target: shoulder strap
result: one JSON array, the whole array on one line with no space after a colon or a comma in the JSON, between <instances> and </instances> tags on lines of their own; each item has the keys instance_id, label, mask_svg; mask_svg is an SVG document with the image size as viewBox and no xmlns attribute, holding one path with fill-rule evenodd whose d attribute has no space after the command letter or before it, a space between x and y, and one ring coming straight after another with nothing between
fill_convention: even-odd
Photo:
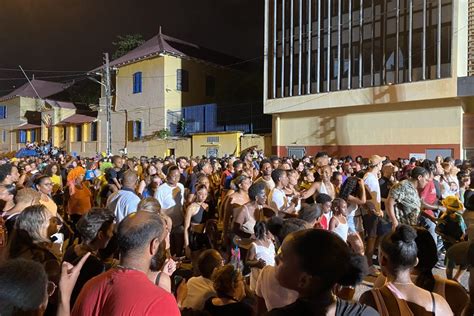
<instances>
[{"instance_id":1,"label":"shoulder strap","mask_svg":"<svg viewBox=\"0 0 474 316\"><path fill-rule=\"evenodd\" d=\"M402 296L401 292L391 283L387 283L386 287L395 298L400 312L400 315L405 316L414 316L414 315L409 306L407 302Z\"/></svg>"},{"instance_id":2,"label":"shoulder strap","mask_svg":"<svg viewBox=\"0 0 474 316\"><path fill-rule=\"evenodd\" d=\"M371 292L373 296L376 306L378 313L379 311L380 316L389 316L389 314L383 298L381 293L379 289L372 289Z\"/></svg>"},{"instance_id":3,"label":"shoulder strap","mask_svg":"<svg viewBox=\"0 0 474 316\"><path fill-rule=\"evenodd\" d=\"M436 305L435 298L433 292L430 292L431 297L432 301L432 311L434 315L436 312Z\"/></svg>"}]
</instances>

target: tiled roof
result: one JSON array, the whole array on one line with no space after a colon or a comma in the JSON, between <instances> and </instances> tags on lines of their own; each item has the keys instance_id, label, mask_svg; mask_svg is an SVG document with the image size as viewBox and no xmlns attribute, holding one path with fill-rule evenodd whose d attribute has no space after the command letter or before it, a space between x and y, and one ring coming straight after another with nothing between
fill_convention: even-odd
<instances>
[{"instance_id":1,"label":"tiled roof","mask_svg":"<svg viewBox=\"0 0 474 316\"><path fill-rule=\"evenodd\" d=\"M32 124L28 123L24 123L26 124L23 124L13 129L16 130L25 130L32 129L41 128L41 125Z\"/></svg>"},{"instance_id":2,"label":"tiled roof","mask_svg":"<svg viewBox=\"0 0 474 316\"><path fill-rule=\"evenodd\" d=\"M57 124L55 125L61 125L78 124L89 123L95 121L97 118L97 112L92 112L95 113L95 116L91 116L82 114L74 114L61 121Z\"/></svg>"},{"instance_id":3,"label":"tiled roof","mask_svg":"<svg viewBox=\"0 0 474 316\"><path fill-rule=\"evenodd\" d=\"M221 66L229 66L236 63L239 63L241 60L235 57L202 47L198 45L191 43L165 35L160 32L140 46L134 49L123 56L111 62L110 66L120 67L144 59L150 58L161 54L177 56L177 57L195 59ZM103 68L101 67L94 69L97 70Z\"/></svg>"},{"instance_id":4,"label":"tiled roof","mask_svg":"<svg viewBox=\"0 0 474 316\"><path fill-rule=\"evenodd\" d=\"M62 108L67 109L76 109L76 105L75 107L74 103L70 102L59 101L47 99L45 102L54 107Z\"/></svg>"},{"instance_id":5,"label":"tiled roof","mask_svg":"<svg viewBox=\"0 0 474 316\"><path fill-rule=\"evenodd\" d=\"M71 86L71 83L67 84L55 82L33 79L31 83L39 94L40 98L45 98L63 91ZM37 96L31 85L27 82L21 86L10 93L4 96L0 97L0 101L2 101L13 98L17 96L24 97L37 98Z\"/></svg>"}]
</instances>

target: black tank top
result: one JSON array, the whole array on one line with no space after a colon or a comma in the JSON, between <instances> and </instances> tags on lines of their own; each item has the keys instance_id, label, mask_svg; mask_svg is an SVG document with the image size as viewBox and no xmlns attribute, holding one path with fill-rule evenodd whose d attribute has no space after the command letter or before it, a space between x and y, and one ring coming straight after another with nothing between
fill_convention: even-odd
<instances>
[{"instance_id":1,"label":"black tank top","mask_svg":"<svg viewBox=\"0 0 474 316\"><path fill-rule=\"evenodd\" d=\"M201 224L203 219L204 209L202 206L199 209L199 210L195 215L191 217L191 222L195 224Z\"/></svg>"}]
</instances>

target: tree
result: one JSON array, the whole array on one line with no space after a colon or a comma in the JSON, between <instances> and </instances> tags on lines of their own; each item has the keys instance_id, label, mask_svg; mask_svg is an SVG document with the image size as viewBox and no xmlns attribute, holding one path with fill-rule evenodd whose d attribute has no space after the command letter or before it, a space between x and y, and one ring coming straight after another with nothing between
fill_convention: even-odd
<instances>
[{"instance_id":1,"label":"tree","mask_svg":"<svg viewBox=\"0 0 474 316\"><path fill-rule=\"evenodd\" d=\"M130 51L143 44L144 42L143 36L140 34L129 34L122 36L123 35L118 35L117 37L117 41L112 42L112 43L116 48L116 49L112 56L112 59L116 59L124 55Z\"/></svg>"}]
</instances>

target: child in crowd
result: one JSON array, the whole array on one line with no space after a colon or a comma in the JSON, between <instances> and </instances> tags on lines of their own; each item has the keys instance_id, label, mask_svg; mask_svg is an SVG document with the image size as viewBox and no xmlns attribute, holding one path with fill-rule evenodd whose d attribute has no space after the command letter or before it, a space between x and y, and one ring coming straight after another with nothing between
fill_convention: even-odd
<instances>
[{"instance_id":1,"label":"child in crowd","mask_svg":"<svg viewBox=\"0 0 474 316\"><path fill-rule=\"evenodd\" d=\"M261 269L263 269L267 265L275 266L275 247L269 232L268 231L265 222L260 221L255 224L254 228L254 232L256 240L252 242L249 251L247 258L247 265L251 267L250 288L253 291L255 291L257 280Z\"/></svg>"},{"instance_id":2,"label":"child in crowd","mask_svg":"<svg viewBox=\"0 0 474 316\"><path fill-rule=\"evenodd\" d=\"M119 156L113 156L112 159L113 167L106 170L106 176L108 183L109 190L113 193L121 189L122 171L123 163L123 159Z\"/></svg>"},{"instance_id":3,"label":"child in crowd","mask_svg":"<svg viewBox=\"0 0 474 316\"><path fill-rule=\"evenodd\" d=\"M329 230L335 233L341 237L346 243L347 241L349 227L347 221L347 203L343 199L337 198L333 200L331 210L332 208L333 215L329 223Z\"/></svg>"},{"instance_id":4,"label":"child in crowd","mask_svg":"<svg viewBox=\"0 0 474 316\"><path fill-rule=\"evenodd\" d=\"M444 199L442 203L445 208L446 206L446 212L440 217L437 225L436 232L442 237L444 244L446 251L453 245L459 242L464 240L466 229L466 225L462 216L462 212L465 208L457 196L449 196Z\"/></svg>"},{"instance_id":5,"label":"child in crowd","mask_svg":"<svg viewBox=\"0 0 474 316\"><path fill-rule=\"evenodd\" d=\"M330 220L333 215L333 213L331 209L331 205L332 199L329 195L322 193L321 193L317 196L316 201L318 209L319 208L318 212L322 214L319 220L319 225L320 225L322 229L327 230L329 229L329 224Z\"/></svg>"}]
</instances>

